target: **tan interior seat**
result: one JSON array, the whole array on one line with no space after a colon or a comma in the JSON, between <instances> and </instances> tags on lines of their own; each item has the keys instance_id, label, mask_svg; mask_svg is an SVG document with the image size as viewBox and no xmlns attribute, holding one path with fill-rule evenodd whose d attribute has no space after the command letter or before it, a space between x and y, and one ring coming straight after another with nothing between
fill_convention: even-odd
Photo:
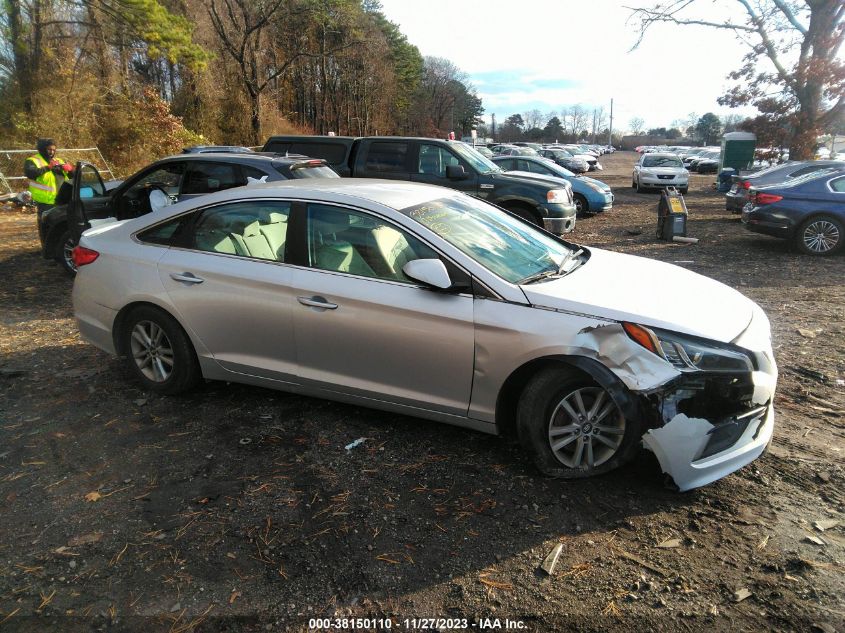
<instances>
[{"instance_id":1,"label":"tan interior seat","mask_svg":"<svg viewBox=\"0 0 845 633\"><path fill-rule=\"evenodd\" d=\"M377 250L386 263L391 273L396 279L407 280L402 270L406 262L414 260L416 256L404 235L400 232L388 226L380 226L372 231Z\"/></svg>"}]
</instances>

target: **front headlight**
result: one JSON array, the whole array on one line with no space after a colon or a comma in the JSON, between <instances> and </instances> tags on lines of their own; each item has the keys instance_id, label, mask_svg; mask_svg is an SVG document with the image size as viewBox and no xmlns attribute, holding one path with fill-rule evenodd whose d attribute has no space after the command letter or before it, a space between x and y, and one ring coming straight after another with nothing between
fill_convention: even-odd
<instances>
[{"instance_id":1,"label":"front headlight","mask_svg":"<svg viewBox=\"0 0 845 633\"><path fill-rule=\"evenodd\" d=\"M663 330L648 328L634 323L622 322L623 327L630 338L651 352L656 354L683 372L701 371L712 372L752 372L754 367L750 357L738 349L712 341L706 341Z\"/></svg>"},{"instance_id":2,"label":"front headlight","mask_svg":"<svg viewBox=\"0 0 845 633\"><path fill-rule=\"evenodd\" d=\"M606 193L606 191L600 186L594 183L590 182L585 182L586 185L595 191L601 193Z\"/></svg>"},{"instance_id":3,"label":"front headlight","mask_svg":"<svg viewBox=\"0 0 845 633\"><path fill-rule=\"evenodd\" d=\"M552 189L547 192L547 202L552 203L569 203L569 197L565 189Z\"/></svg>"}]
</instances>

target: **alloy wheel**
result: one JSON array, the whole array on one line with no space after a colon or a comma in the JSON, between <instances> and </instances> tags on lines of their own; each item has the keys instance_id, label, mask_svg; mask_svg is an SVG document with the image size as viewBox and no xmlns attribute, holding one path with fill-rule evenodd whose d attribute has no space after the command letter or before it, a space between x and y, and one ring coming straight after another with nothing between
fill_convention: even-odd
<instances>
[{"instance_id":1,"label":"alloy wheel","mask_svg":"<svg viewBox=\"0 0 845 633\"><path fill-rule=\"evenodd\" d=\"M564 396L554 409L549 420L548 431L549 445L556 459L569 468L592 469L604 464L616 454L622 444L625 432L625 419L620 410L604 389L597 387L583 387L574 390Z\"/></svg>"},{"instance_id":2,"label":"alloy wheel","mask_svg":"<svg viewBox=\"0 0 845 633\"><path fill-rule=\"evenodd\" d=\"M130 343L132 357L137 367L146 378L154 382L161 383L166 382L173 372L174 362L174 353L171 343L164 330L157 324L151 321L138 321L132 329Z\"/></svg>"},{"instance_id":3,"label":"alloy wheel","mask_svg":"<svg viewBox=\"0 0 845 633\"><path fill-rule=\"evenodd\" d=\"M835 224L825 219L820 219L812 222L805 227L802 234L803 243L807 250L812 253L821 254L827 253L836 248L842 238L839 227Z\"/></svg>"}]
</instances>

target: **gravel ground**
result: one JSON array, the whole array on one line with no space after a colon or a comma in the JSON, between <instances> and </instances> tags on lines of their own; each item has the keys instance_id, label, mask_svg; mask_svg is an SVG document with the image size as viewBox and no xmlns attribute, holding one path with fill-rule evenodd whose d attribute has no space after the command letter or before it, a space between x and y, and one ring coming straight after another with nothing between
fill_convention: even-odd
<instances>
[{"instance_id":1,"label":"gravel ground","mask_svg":"<svg viewBox=\"0 0 845 633\"><path fill-rule=\"evenodd\" d=\"M118 363L80 340L71 315L71 279L39 256L34 214L0 210L0 302L0 631L303 631L314 618L337 618L328 626L377 630L441 629L556 631L704 630L843 631L845 616L843 452L845 429L845 290L843 256L816 259L797 255L783 241L747 233L711 186L713 176L694 176L687 196L688 234L701 239L695 246L655 241L657 194L634 194L629 177L636 154L620 152L603 158L605 179L617 194L613 211L579 220L572 240L681 265L735 287L760 304L771 317L780 376L774 444L761 460L710 486L681 495L666 488L656 460L646 452L618 472L589 481L556 481L539 476L512 441L410 418L250 387L210 383L183 397L163 397L140 390ZM563 549L552 577L537 569L558 543ZM656 301L672 301L672 290L654 280ZM358 437L367 439L353 450L343 448Z\"/></svg>"}]
</instances>

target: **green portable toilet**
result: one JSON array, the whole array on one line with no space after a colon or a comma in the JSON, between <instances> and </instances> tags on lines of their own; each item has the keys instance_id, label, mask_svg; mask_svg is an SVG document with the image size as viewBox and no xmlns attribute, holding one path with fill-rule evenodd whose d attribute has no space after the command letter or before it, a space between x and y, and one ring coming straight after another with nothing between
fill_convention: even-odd
<instances>
[{"instance_id":1,"label":"green portable toilet","mask_svg":"<svg viewBox=\"0 0 845 633\"><path fill-rule=\"evenodd\" d=\"M720 166L719 172L726 168L732 168L738 172L750 169L754 160L754 153L756 146L756 138L755 134L746 132L732 132L724 135L721 143Z\"/></svg>"}]
</instances>

